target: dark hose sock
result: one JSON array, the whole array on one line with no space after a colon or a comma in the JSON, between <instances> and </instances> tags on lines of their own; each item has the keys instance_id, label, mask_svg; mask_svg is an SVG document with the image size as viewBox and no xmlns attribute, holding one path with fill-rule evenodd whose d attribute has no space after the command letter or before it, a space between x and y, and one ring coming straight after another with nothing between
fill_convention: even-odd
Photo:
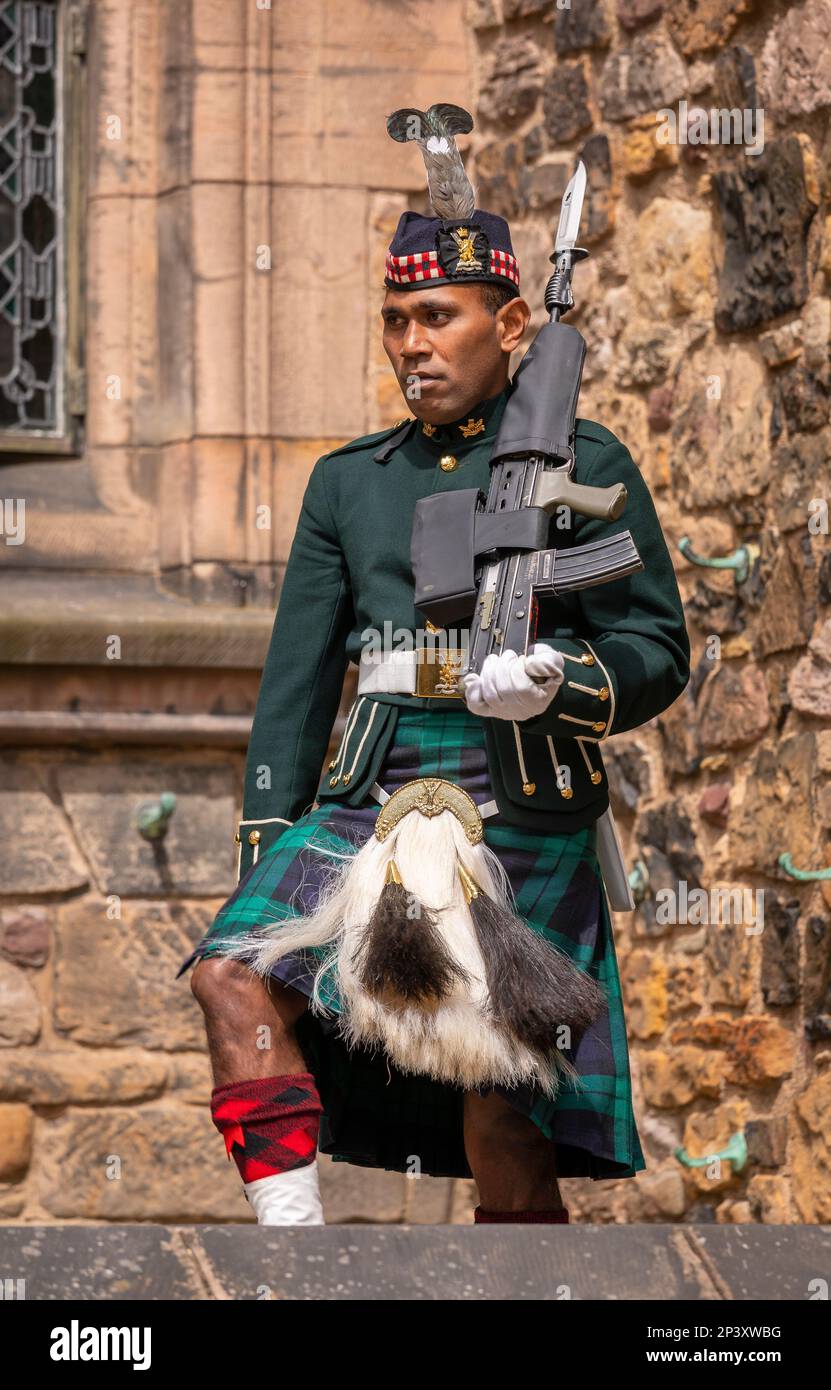
<instances>
[{"instance_id":1,"label":"dark hose sock","mask_svg":"<svg viewBox=\"0 0 831 1390\"><path fill-rule=\"evenodd\" d=\"M505 1222L505 1223L569 1223L569 1214L566 1207L546 1209L517 1211L488 1211L477 1205L474 1211L474 1224Z\"/></svg>"}]
</instances>

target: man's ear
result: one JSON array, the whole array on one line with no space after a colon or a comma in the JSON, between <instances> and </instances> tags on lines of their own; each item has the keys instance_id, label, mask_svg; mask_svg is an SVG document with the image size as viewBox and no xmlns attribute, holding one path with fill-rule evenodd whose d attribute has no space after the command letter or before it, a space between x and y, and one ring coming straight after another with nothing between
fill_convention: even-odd
<instances>
[{"instance_id":1,"label":"man's ear","mask_svg":"<svg viewBox=\"0 0 831 1390\"><path fill-rule=\"evenodd\" d=\"M514 297L501 307L497 312L496 319L501 338L500 344L503 351L510 354L519 345L524 335L531 317L531 310L526 301L520 297Z\"/></svg>"}]
</instances>

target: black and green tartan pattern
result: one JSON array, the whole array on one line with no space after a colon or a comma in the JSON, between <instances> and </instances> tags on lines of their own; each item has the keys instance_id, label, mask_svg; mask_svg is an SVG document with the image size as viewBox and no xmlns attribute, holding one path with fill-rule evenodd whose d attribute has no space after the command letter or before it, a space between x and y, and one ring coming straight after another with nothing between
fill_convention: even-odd
<instances>
[{"instance_id":1,"label":"black and green tartan pattern","mask_svg":"<svg viewBox=\"0 0 831 1390\"><path fill-rule=\"evenodd\" d=\"M633 1114L628 1046L612 926L597 859L595 825L573 833L545 834L510 825L498 814L484 820L486 843L499 855L512 883L518 910L530 926L565 951L604 986L608 1006L567 1055L577 1068L580 1083L564 1082L553 1101L534 1087L494 1088L556 1144L556 1170L560 1177L583 1176L599 1179L632 1176L646 1167ZM318 1148L338 1160L399 1171L446 1176L472 1177L463 1146L463 1093L461 1088L400 1072L381 1050L348 1049L336 1031L341 1007L336 978L326 978L322 995L333 1015L324 1019L306 1012L297 1024L297 1038L318 1086L324 1108ZM197 957L222 953L222 938L290 919L313 908L323 879L372 834L380 805L369 798L357 809L329 802L299 818L257 861L219 912L211 928L180 968L181 975ZM482 719L461 708L412 712L402 707L378 780L389 793L418 776L440 776L463 787L478 804L492 799ZM308 995L321 952L309 950L282 959L273 975Z\"/></svg>"}]
</instances>

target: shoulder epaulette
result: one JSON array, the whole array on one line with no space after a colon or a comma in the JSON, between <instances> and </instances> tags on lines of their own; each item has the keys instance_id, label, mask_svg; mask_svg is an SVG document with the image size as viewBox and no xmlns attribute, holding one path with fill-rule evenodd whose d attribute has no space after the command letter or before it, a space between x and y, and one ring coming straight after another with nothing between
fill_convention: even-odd
<instances>
[{"instance_id":1,"label":"shoulder epaulette","mask_svg":"<svg viewBox=\"0 0 831 1390\"><path fill-rule=\"evenodd\" d=\"M374 462L387 463L392 454L409 436L416 423L416 419L408 417L398 423L381 447L373 455Z\"/></svg>"},{"instance_id":2,"label":"shoulder epaulette","mask_svg":"<svg viewBox=\"0 0 831 1390\"><path fill-rule=\"evenodd\" d=\"M601 424L592 420L577 417L575 424L575 433L581 437L589 439L602 444L617 442L617 437L607 428Z\"/></svg>"},{"instance_id":3,"label":"shoulder epaulette","mask_svg":"<svg viewBox=\"0 0 831 1390\"><path fill-rule=\"evenodd\" d=\"M415 421L408 417L394 425L366 436L360 437L335 448L326 454L327 458L350 452L362 450L369 450L381 443L383 452L389 449L390 453L403 439ZM378 458L377 452L373 457Z\"/></svg>"}]
</instances>

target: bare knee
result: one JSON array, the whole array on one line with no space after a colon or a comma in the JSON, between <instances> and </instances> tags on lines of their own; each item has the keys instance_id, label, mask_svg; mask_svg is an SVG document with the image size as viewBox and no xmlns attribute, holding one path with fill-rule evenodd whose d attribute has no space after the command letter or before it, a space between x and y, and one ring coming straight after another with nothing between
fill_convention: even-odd
<instances>
[{"instance_id":1,"label":"bare knee","mask_svg":"<svg viewBox=\"0 0 831 1390\"><path fill-rule=\"evenodd\" d=\"M212 956L200 960L193 969L191 977L191 989L205 1015L211 1016L232 1014L238 1016L252 1011L261 1017L264 1007L269 1014L276 1014L288 1026L307 1008L307 1001L303 995L277 981L259 976L241 961L221 956Z\"/></svg>"},{"instance_id":2,"label":"bare knee","mask_svg":"<svg viewBox=\"0 0 831 1390\"><path fill-rule=\"evenodd\" d=\"M240 961L219 956L200 958L191 973L191 989L204 1012L211 1012L233 1000L240 1003L247 997L260 998L265 990L264 982Z\"/></svg>"}]
</instances>

